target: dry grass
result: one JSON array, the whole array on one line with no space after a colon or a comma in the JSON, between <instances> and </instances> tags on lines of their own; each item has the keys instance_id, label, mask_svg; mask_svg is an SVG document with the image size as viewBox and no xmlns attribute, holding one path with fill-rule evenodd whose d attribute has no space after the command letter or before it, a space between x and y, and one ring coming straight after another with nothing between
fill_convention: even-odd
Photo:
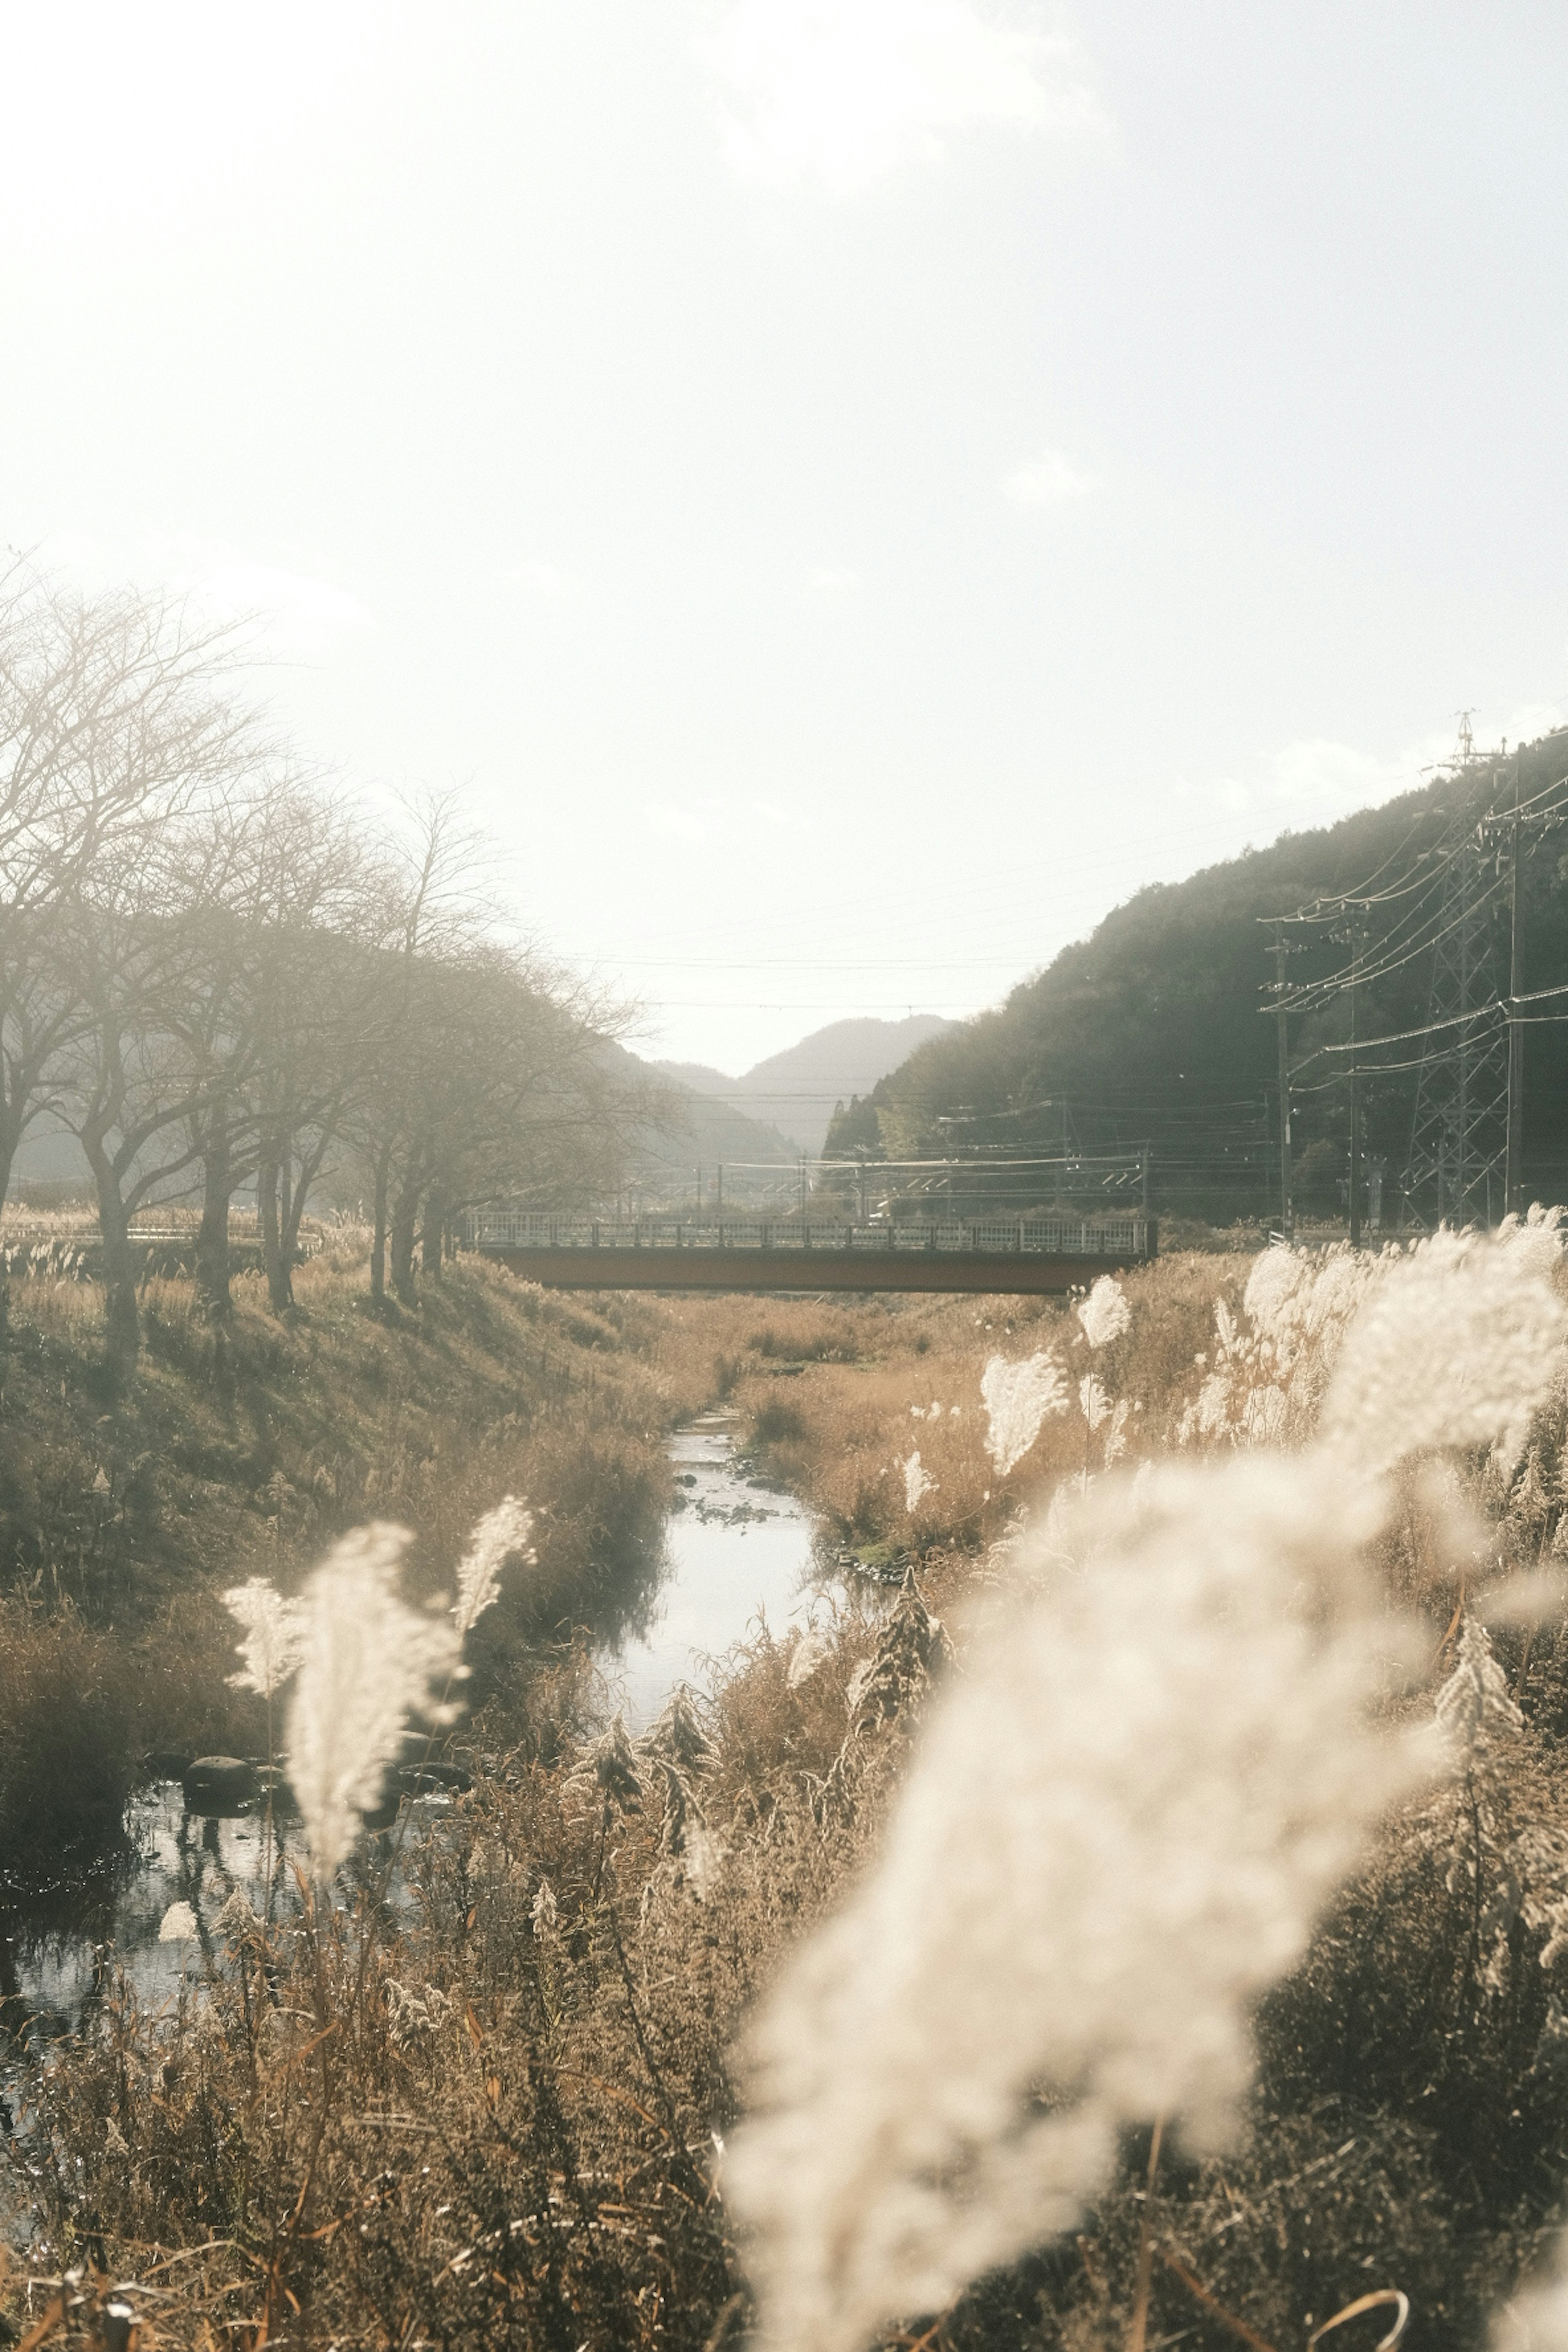
<instances>
[{"instance_id":1,"label":"dry grass","mask_svg":"<svg viewBox=\"0 0 1568 2352\"><path fill-rule=\"evenodd\" d=\"M16 1692L51 1679L59 1642L81 1643L82 1669L60 1697L61 1717L87 1743L104 1713L94 1642L112 1644L129 1696L116 1710L121 1795L149 1752L265 1752L259 1705L226 1689L235 1631L217 1597L226 1585L260 1573L291 1591L331 1538L364 1517L395 1517L416 1530L411 1580L422 1593L447 1582L471 1525L506 1491L526 1492L537 1507L539 1568L524 1592L486 1621L476 1693L500 1706L541 1653L571 1642L575 1626L636 1610L656 1570L670 1480L662 1437L680 1399L639 1350L653 1319L632 1301L589 1311L470 1260L430 1289L418 1318L367 1312L363 1265L350 1238L336 1237L297 1275L298 1309L281 1323L267 1312L260 1280L238 1280L233 1329L216 1339L186 1279L153 1279L143 1286L146 1349L129 1388L107 1385L99 1366L101 1293L94 1283L16 1281L0 1401L0 1684ZM85 1830L101 1810L95 1774L19 1780L0 1741L0 1830L26 1806L37 1845Z\"/></svg>"},{"instance_id":2,"label":"dry grass","mask_svg":"<svg viewBox=\"0 0 1568 2352\"><path fill-rule=\"evenodd\" d=\"M708 1752L679 1774L645 1747L631 1783L592 1741L580 1657L514 1615L482 1658L495 1732L488 1769L417 1858L418 1909L394 1921L377 1907L374 1849L337 1911L218 1938L178 2014L148 2018L121 1988L91 2033L44 2074L16 2143L39 2278L96 2258L142 2281L162 2344L592 2347L739 2345L751 2310L724 2208L719 2145L737 2110L726 2057L751 2000L872 1854L926 1693L918 1642L862 1587L816 1670L791 1684L792 1645L760 1638L726 1659L700 1713ZM937 1613L961 1626L991 1538L1044 1483L1097 1467L1080 1417L1062 1417L1006 1481L991 1475L977 1385L985 1357L1056 1347L1075 1379L1089 1366L1066 1307L1047 1303L558 1300L468 1267L419 1332L364 1317L348 1248L301 1271L300 1327L279 1331L241 1295L240 1334L283 1487L251 1485L259 1422L202 1391L203 1339L176 1285L159 1296L144 1412L186 1460L191 1566L175 1579L195 1659L211 1578L298 1565L345 1518L391 1507L416 1522L429 1578L502 1486L550 1496L538 1594L568 1609L576 1580L640 1545L663 1429L715 1398L732 1402L755 1449L859 1548L925 1554L920 1583ZM1147 2340L1217 2352L1242 2329L1285 2352L1358 2292L1390 2284L1415 2296L1423 2345L1466 2352L1549 2231L1568 2179L1561 2127L1563 1964L1548 1970L1516 1891L1568 1827L1555 1760L1568 1728L1568 1630L1499 1630L1496 1651L1528 1720L1504 1779L1472 1806L1407 1807L1260 2016L1258 2082L1244 2137L1226 2157L1197 2161L1168 2144L1147 2199L1148 2137L1131 2137L1119 2177L1075 2238L1047 2245L895 2341L952 2352L1120 2352L1132 2323L1142 2242L1154 2247ZM1131 1454L1167 1446L1204 1379L1219 1297L1237 1305L1245 1259L1175 1257L1129 1279L1132 1328L1094 1360L1108 1391L1138 1402ZM1560 1403L1539 1417L1524 1460L1486 1490L1505 1560L1554 1559L1563 1526L1568 1416ZM1431 1516L1414 1486L1383 1566L1433 1617L1427 1685L1446 1670ZM1498 1897L1510 1940L1501 1996L1480 1966L1474 1908ZM911 1514L896 1468L917 1444L935 1486ZM54 1335L28 1403L42 1415L68 1340ZM222 1445L231 1475L197 1486L188 1449ZM77 1410L75 1444L124 1443ZM46 2309L48 2286L11 2300L21 2326ZM37 1706L59 1685L40 1649ZM163 1468L152 1480L158 1512L176 1500Z\"/></svg>"},{"instance_id":3,"label":"dry grass","mask_svg":"<svg viewBox=\"0 0 1568 2352\"><path fill-rule=\"evenodd\" d=\"M1044 1485L1098 1468L1102 1449L1076 1410L1046 1422L1034 1448L1003 1478L987 1453L979 1378L987 1357L1023 1358L1040 1349L1055 1350L1074 1385L1092 1369L1112 1396L1130 1400L1129 1452L1132 1458L1165 1444L1203 1377L1194 1360L1212 1343L1216 1297L1238 1297L1251 1261L1186 1255L1131 1274L1124 1286L1134 1314L1131 1331L1096 1354L1088 1348L1068 1301L1007 1298L873 1299L858 1306L729 1298L683 1301L655 1344L654 1361L689 1391L706 1384L741 1415L749 1446L781 1482L810 1502L839 1541L862 1552L921 1553L948 1543L973 1550L999 1536L1026 1497ZM912 1510L908 1507L902 1465L917 1448L930 1486Z\"/></svg>"},{"instance_id":4,"label":"dry grass","mask_svg":"<svg viewBox=\"0 0 1568 2352\"><path fill-rule=\"evenodd\" d=\"M377 1910L370 1854L357 1903L271 1932L240 1924L194 1963L198 1982L174 2015L149 2019L121 1985L89 2041L38 2078L21 2147L81 2150L28 2179L35 2264L60 2275L93 2248L120 2278L135 2270L164 2347L205 2345L207 2327L240 2341L700 2347L743 2315L744 2286L717 2190L719 2141L734 2111L721 2053L781 1942L809 1926L860 1853L897 1759L920 1678L890 1686L885 1709L846 1742L845 1682L877 1632L864 1625L820 1675L791 1690L785 1653L764 1641L737 1659L721 1701L704 1716L707 1753L671 1771L650 1738L618 1778L595 1777L593 1748L571 1748L565 1764L516 1756L476 1787L419 1856L417 1915L399 1926ZM697 1875L691 1833L699 1815L718 1842ZM216 2241L210 2251L170 2269L166 2254ZM837 1774L837 1800L826 1813L813 1793Z\"/></svg>"}]
</instances>

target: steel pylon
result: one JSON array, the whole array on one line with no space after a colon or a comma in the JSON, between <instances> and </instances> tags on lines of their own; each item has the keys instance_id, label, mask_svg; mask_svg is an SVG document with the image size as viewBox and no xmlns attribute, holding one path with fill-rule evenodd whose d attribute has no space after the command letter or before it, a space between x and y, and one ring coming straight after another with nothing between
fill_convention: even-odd
<instances>
[{"instance_id":1,"label":"steel pylon","mask_svg":"<svg viewBox=\"0 0 1568 2352\"><path fill-rule=\"evenodd\" d=\"M1508 1026L1500 1003L1507 981L1499 965L1489 887L1497 866L1480 841L1473 791L1465 790L1465 805L1458 811L1438 854L1446 860L1429 998L1428 1023L1447 1024L1426 1040L1419 1072L1408 1161L1403 1181L1407 1213L1425 1224L1492 1223L1504 1213L1507 1147ZM1469 785L1462 771L1455 782Z\"/></svg>"}]
</instances>

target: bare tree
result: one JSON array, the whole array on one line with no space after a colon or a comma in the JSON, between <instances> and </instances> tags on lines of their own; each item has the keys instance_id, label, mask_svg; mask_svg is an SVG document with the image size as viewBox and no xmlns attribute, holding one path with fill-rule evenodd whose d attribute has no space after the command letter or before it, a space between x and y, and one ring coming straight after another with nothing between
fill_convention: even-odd
<instances>
[{"instance_id":1,"label":"bare tree","mask_svg":"<svg viewBox=\"0 0 1568 2352\"><path fill-rule=\"evenodd\" d=\"M644 1106L611 1071L604 1043L624 1023L617 1008L540 959L500 941L495 910L471 886L484 861L484 843L460 827L451 797L428 799L416 810L376 965L374 1021L364 1031L364 1071L349 1119L373 1200L372 1296L384 1300L388 1280L404 1305L414 1305L416 1251L432 1271L439 1266L442 1232L462 1210L482 1201L526 1197L566 1203L614 1188L617 1156Z\"/></svg>"},{"instance_id":2,"label":"bare tree","mask_svg":"<svg viewBox=\"0 0 1568 2352\"><path fill-rule=\"evenodd\" d=\"M202 1156L201 1122L210 1105L210 1075L195 1071L171 1020L171 1007L189 997L204 945L181 891L189 879L169 856L125 846L101 856L73 891L56 925L57 956L66 987L80 1008L59 1099L81 1145L97 1191L104 1271L109 1356L121 1371L133 1364L141 1339L131 1219L148 1198L172 1198Z\"/></svg>"},{"instance_id":3,"label":"bare tree","mask_svg":"<svg viewBox=\"0 0 1568 2352\"><path fill-rule=\"evenodd\" d=\"M403 1098L393 1161L388 1241L393 1286L405 1304L413 1304L416 1239L420 1240L426 1268L438 1268L442 1231L464 1210L487 1201L533 1199L563 1208L585 1202L616 1186L620 1153L639 1107L612 1072L603 1050L606 1011L548 969L494 945L421 964L410 999L412 1021L402 1060Z\"/></svg>"},{"instance_id":4,"label":"bare tree","mask_svg":"<svg viewBox=\"0 0 1568 2352\"><path fill-rule=\"evenodd\" d=\"M314 780L287 772L248 780L241 792L213 803L189 828L179 920L190 929L193 951L176 963L184 993L172 996L164 1018L180 1048L194 1104L189 1130L202 1171L202 1214L197 1244L196 1287L211 1320L230 1317L228 1216L235 1193L255 1179L271 1302L279 1311L290 1298L289 1272L301 1213L354 1083L368 983L363 942L369 862L350 823Z\"/></svg>"},{"instance_id":5,"label":"bare tree","mask_svg":"<svg viewBox=\"0 0 1568 2352\"><path fill-rule=\"evenodd\" d=\"M336 1143L364 1074L364 1041L379 1025L374 989L390 886L364 830L323 795L310 791L282 795L270 814L268 841L268 903L258 940L255 981L256 1074L256 1189L262 1252L270 1305L279 1314L292 1303L292 1274L306 1203Z\"/></svg>"},{"instance_id":6,"label":"bare tree","mask_svg":"<svg viewBox=\"0 0 1568 2352\"><path fill-rule=\"evenodd\" d=\"M16 1150L29 1125L54 1102L61 1059L85 1013L55 950L62 911L104 858L151 837L195 794L230 772L252 723L217 688L239 649L235 629L194 627L179 606L124 591L89 599L18 562L0 576L0 1199L8 1192Z\"/></svg>"}]
</instances>

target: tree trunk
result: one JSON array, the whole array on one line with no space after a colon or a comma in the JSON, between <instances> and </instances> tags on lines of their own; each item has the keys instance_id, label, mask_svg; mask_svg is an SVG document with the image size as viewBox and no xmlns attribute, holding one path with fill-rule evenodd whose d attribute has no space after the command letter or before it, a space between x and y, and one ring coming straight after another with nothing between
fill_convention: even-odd
<instances>
[{"instance_id":1,"label":"tree trunk","mask_svg":"<svg viewBox=\"0 0 1568 2352\"><path fill-rule=\"evenodd\" d=\"M377 1158L375 1171L373 1244L370 1269L370 1288L372 1300L379 1305L384 1302L388 1201L391 1148L389 1144Z\"/></svg>"},{"instance_id":2,"label":"tree trunk","mask_svg":"<svg viewBox=\"0 0 1568 2352\"><path fill-rule=\"evenodd\" d=\"M325 1160L331 1139L330 1130L320 1131L311 1149L300 1154L297 1175L291 1193L289 1188L288 1164L293 1158L291 1150L285 1162L282 1234L285 1262L289 1269L300 1261L299 1234L309 1194Z\"/></svg>"},{"instance_id":3,"label":"tree trunk","mask_svg":"<svg viewBox=\"0 0 1568 2352\"><path fill-rule=\"evenodd\" d=\"M230 1288L229 1209L231 1192L231 1150L228 1125L222 1112L215 1109L209 1125L207 1149L205 1155L203 1210L196 1247L195 1290L202 1311L208 1322L226 1323L232 1320L233 1306Z\"/></svg>"},{"instance_id":4,"label":"tree trunk","mask_svg":"<svg viewBox=\"0 0 1568 2352\"><path fill-rule=\"evenodd\" d=\"M102 1139L89 1130L80 1136L97 1190L106 1297L106 1352L110 1370L119 1376L128 1376L134 1369L141 1345L135 1265L129 1233L129 1222L115 1170Z\"/></svg>"},{"instance_id":5,"label":"tree trunk","mask_svg":"<svg viewBox=\"0 0 1568 2352\"><path fill-rule=\"evenodd\" d=\"M264 1266L272 1312L281 1315L293 1302L290 1275L290 1255L279 1217L279 1191L280 1170L276 1146L271 1146L258 1168L257 1183L258 1219Z\"/></svg>"},{"instance_id":6,"label":"tree trunk","mask_svg":"<svg viewBox=\"0 0 1568 2352\"><path fill-rule=\"evenodd\" d=\"M434 1186L427 1197L425 1210L422 1236L422 1259L425 1275L439 1282L442 1277L443 1245L446 1222L446 1197L439 1186Z\"/></svg>"},{"instance_id":7,"label":"tree trunk","mask_svg":"<svg viewBox=\"0 0 1568 2352\"><path fill-rule=\"evenodd\" d=\"M401 1304L411 1309L418 1305L413 1270L418 1205L417 1181L412 1173L402 1187L391 1227L390 1244L392 1279Z\"/></svg>"},{"instance_id":8,"label":"tree trunk","mask_svg":"<svg viewBox=\"0 0 1568 2352\"><path fill-rule=\"evenodd\" d=\"M0 1209L8 1199L11 1172L26 1123L16 1116L10 1103L0 1090ZM4 1342L8 1331L9 1280L4 1259L0 1257L0 1342Z\"/></svg>"}]
</instances>

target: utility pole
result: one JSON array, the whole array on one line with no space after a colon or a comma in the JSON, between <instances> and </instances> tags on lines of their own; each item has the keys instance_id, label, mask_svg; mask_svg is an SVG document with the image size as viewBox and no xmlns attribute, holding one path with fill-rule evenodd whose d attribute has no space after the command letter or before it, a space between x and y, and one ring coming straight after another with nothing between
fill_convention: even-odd
<instances>
[{"instance_id":1,"label":"utility pole","mask_svg":"<svg viewBox=\"0 0 1568 2352\"><path fill-rule=\"evenodd\" d=\"M1275 936L1271 952L1275 960L1276 977L1273 991L1276 995L1279 1134L1279 1208L1281 1230L1288 1241L1292 1234L1292 1193L1288 1023L1286 1005L1286 960L1289 951L1285 941L1283 918L1272 919Z\"/></svg>"},{"instance_id":2,"label":"utility pole","mask_svg":"<svg viewBox=\"0 0 1568 2352\"><path fill-rule=\"evenodd\" d=\"M1350 932L1352 961L1349 991L1351 1062L1350 1076L1350 1158L1349 1224L1351 1247L1359 1250L1362 1243L1361 1193L1361 1155L1359 1073L1356 1052L1359 967L1364 941L1364 910L1352 913Z\"/></svg>"},{"instance_id":3,"label":"utility pole","mask_svg":"<svg viewBox=\"0 0 1568 2352\"><path fill-rule=\"evenodd\" d=\"M1523 1206L1523 1157L1524 1036L1517 1002L1522 992L1522 946L1520 914L1520 879L1521 845L1522 746L1517 746L1515 761L1515 783L1510 856L1510 946L1508 1045L1505 1180L1503 1207L1505 1215Z\"/></svg>"}]
</instances>

